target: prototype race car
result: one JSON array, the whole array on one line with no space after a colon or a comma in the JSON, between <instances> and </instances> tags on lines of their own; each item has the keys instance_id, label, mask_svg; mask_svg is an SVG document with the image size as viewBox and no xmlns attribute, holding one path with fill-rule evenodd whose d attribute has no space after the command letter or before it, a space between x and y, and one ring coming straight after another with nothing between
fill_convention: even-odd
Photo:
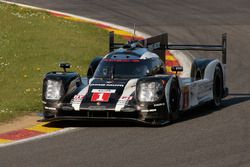
<instances>
[{"instance_id":1,"label":"prototype race car","mask_svg":"<svg viewBox=\"0 0 250 167\"><path fill-rule=\"evenodd\" d=\"M96 57L90 64L88 70L87 77L81 77L77 72L67 72L66 69L70 68L70 64L66 63L59 64L65 70L62 72L50 72L46 74L43 83L43 92L42 99L44 106L44 121L63 120L128 120L137 121L154 125L163 125L170 122L174 122L178 120L182 112L199 105L209 102L216 107L220 107L222 98L228 96L228 88L226 87L225 76L226 52L226 34L222 35L222 45L176 45L168 43L168 34L163 34L140 41L132 40L125 44L114 43L114 33L110 32L109 39L110 53L103 57ZM217 51L222 51L222 63L217 59L197 59L193 61L190 77L181 77L177 74L184 69L180 66L175 66L171 68L176 74L167 74L165 66L165 50L194 50Z\"/></svg>"}]
</instances>

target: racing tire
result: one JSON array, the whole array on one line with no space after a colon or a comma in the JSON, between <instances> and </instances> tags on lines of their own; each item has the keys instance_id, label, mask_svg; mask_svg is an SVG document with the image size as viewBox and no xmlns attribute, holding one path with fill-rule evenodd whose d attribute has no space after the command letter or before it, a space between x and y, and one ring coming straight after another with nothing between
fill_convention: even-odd
<instances>
[{"instance_id":1,"label":"racing tire","mask_svg":"<svg viewBox=\"0 0 250 167\"><path fill-rule=\"evenodd\" d=\"M173 82L171 83L169 95L169 106L170 112L169 110L170 114L170 122L173 123L179 121L179 120L181 116L180 110L179 109L180 93L180 89L177 82L175 81L177 80L173 80Z\"/></svg>"},{"instance_id":2,"label":"racing tire","mask_svg":"<svg viewBox=\"0 0 250 167\"><path fill-rule=\"evenodd\" d=\"M213 95L212 106L218 108L221 106L223 93L223 74L221 68L217 65L215 69L214 75L213 86Z\"/></svg>"}]
</instances>

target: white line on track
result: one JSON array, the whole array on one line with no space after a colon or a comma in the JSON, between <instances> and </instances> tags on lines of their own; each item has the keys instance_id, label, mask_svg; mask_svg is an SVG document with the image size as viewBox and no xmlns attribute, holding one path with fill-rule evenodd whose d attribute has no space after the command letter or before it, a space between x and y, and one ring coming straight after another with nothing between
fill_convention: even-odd
<instances>
[{"instance_id":1,"label":"white line on track","mask_svg":"<svg viewBox=\"0 0 250 167\"><path fill-rule=\"evenodd\" d=\"M67 132L73 132L71 131L79 129L77 128L65 128L60 130L59 130L55 132L47 133L33 137L28 138L15 141L7 143L0 144L0 148L4 147L11 146L19 144L22 144L28 142L42 139L55 136L66 133ZM82 127L81 129L83 129Z\"/></svg>"}]
</instances>

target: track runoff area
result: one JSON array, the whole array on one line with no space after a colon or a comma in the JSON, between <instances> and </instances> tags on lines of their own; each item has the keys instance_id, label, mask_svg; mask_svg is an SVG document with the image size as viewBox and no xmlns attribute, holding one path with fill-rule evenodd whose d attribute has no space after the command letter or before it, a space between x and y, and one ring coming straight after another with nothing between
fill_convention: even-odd
<instances>
[{"instance_id":1,"label":"track runoff area","mask_svg":"<svg viewBox=\"0 0 250 167\"><path fill-rule=\"evenodd\" d=\"M68 131L76 129L74 128L58 128L46 126L49 124L45 122L46 123L39 123L36 125L32 127L22 129L1 134L0 135L0 147L8 146L10 145L17 144L33 140L39 139L50 136L56 135L67 132ZM92 24L100 28L104 29L108 31L114 31L114 33L121 36L127 40L129 40L134 37L133 33L133 30L125 27L120 27L122 26L112 24L79 16L69 14L51 10L44 9L26 5L15 3L8 2L0 0L0 2L3 2L17 5L21 7L32 8L32 9L41 10L46 12L56 17L58 17L78 22L83 22ZM166 68L169 73L172 73L171 68L173 66L177 66L182 65L177 57L177 54L173 53L169 51L166 51L165 58L166 63L165 61ZM147 34L144 34L140 32L137 32L136 38L138 39L142 39L148 36Z\"/></svg>"}]
</instances>

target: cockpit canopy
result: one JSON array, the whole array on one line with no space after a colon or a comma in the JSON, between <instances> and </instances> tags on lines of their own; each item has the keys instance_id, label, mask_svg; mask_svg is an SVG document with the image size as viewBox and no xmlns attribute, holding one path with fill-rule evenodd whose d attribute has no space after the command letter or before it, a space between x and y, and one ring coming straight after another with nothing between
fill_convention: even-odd
<instances>
[{"instance_id":1,"label":"cockpit canopy","mask_svg":"<svg viewBox=\"0 0 250 167\"><path fill-rule=\"evenodd\" d=\"M97 68L94 74L94 78L113 78L111 79L120 78L138 78L150 75L162 74L166 73L165 69L164 64L156 54L143 50L145 52L141 52L141 54L134 52L123 52L119 51L111 53L104 58L100 63Z\"/></svg>"}]
</instances>

